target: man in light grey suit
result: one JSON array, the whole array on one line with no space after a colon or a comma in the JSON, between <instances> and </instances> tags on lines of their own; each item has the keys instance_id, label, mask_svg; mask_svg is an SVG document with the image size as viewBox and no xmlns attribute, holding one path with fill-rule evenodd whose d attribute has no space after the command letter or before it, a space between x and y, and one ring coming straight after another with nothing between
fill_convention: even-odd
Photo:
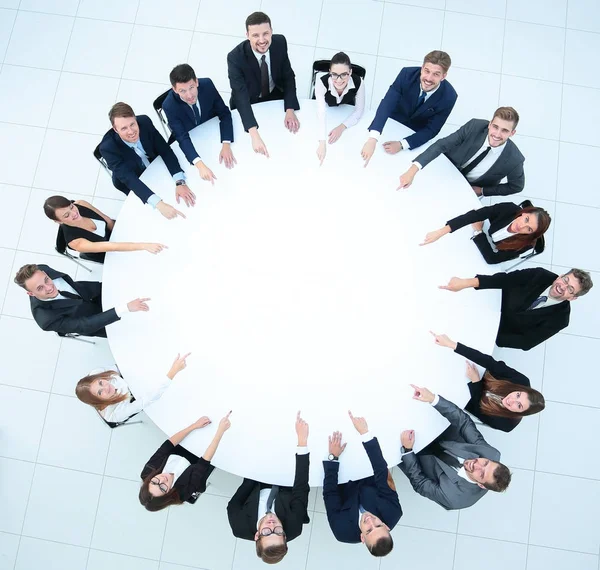
<instances>
[{"instance_id":1,"label":"man in light grey suit","mask_svg":"<svg viewBox=\"0 0 600 570\"><path fill-rule=\"evenodd\" d=\"M430 404L450 422L450 426L431 444L416 455L412 450L415 438L413 430L404 431L401 435L402 457L399 466L408 478L415 491L437 503L447 510L466 508L474 504L490 490L500 492L505 491L511 481L511 474L508 468L500 462L500 452L487 443L469 416L454 404L432 393L428 389L412 385L415 391L413 398Z\"/></svg>"},{"instance_id":2,"label":"man in light grey suit","mask_svg":"<svg viewBox=\"0 0 600 570\"><path fill-rule=\"evenodd\" d=\"M415 159L410 167L400 178L399 189L406 188L411 185L417 172L443 153L460 170L478 196L498 196L515 194L523 190L525 181L523 166L524 157L517 147L510 139L516 132L519 116L516 110L511 107L500 107L495 112L491 121L472 119L452 134L437 141ZM499 183L507 176L507 183Z\"/></svg>"}]
</instances>

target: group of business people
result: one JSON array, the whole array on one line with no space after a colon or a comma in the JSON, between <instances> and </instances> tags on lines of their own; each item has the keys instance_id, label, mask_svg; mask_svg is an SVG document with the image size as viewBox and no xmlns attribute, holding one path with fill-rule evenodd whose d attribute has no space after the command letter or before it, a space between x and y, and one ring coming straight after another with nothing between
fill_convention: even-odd
<instances>
[{"instance_id":1,"label":"group of business people","mask_svg":"<svg viewBox=\"0 0 600 570\"><path fill-rule=\"evenodd\" d=\"M415 452L419 434L409 429L400 434L401 468L416 491L447 509L468 508L489 491L502 492L509 486L511 475L497 450L486 442L470 415L493 429L512 431L524 417L544 410L545 401L526 376L502 362L440 334L433 333L434 343L467 358L466 376L471 396L465 411L424 387L414 386L413 399L432 405L451 424L435 441ZM283 100L285 128L295 133L300 129L295 81L284 35L273 35L269 16L257 11L246 18L246 39L231 51L226 60L232 92L228 109L210 79L199 79L189 64L177 65L170 74L172 88L162 104L170 127L187 160L198 169L201 179L214 183L216 178L191 141L190 130L216 116L220 121L221 148L218 159L230 169L237 164L231 147L234 137L230 109L237 109L255 152L269 156L251 105L264 101ZM402 515L398 494L376 437L369 430L366 419L349 414L349 420L360 435L374 474L364 480L338 483L339 464L346 445L339 430L329 437L329 455L324 461L323 495L329 524L337 540L349 543L363 542L373 556L384 556L393 549L392 530ZM439 288L454 292L467 288L502 290L501 318L496 345L529 350L569 325L570 305L593 287L589 273L576 268L561 276L540 267L463 279L455 277ZM439 139L416 157L408 171L400 176L399 190L411 186L416 174L442 153L450 159L480 197L519 193L524 186L523 156L511 140L520 117L512 107L500 107L489 120L473 119L449 136ZM300 535L308 521L309 426L298 413L295 423L297 438L295 478L291 488L245 479L228 504L228 520L235 536L255 542L257 555L266 563L278 563L288 551L287 543ZM377 108L361 153L367 167L389 117L411 128L415 132L401 141L383 142L384 151L391 154L420 147L438 134L456 103L457 94L446 78L452 61L444 51L427 53L421 67L404 67ZM100 152L111 170L115 187L127 194L132 192L167 218L186 217L140 180L141 173L160 155L173 178L176 202L192 208L197 200L174 153L146 115L137 116L129 105L117 102L108 113L112 128L100 142ZM106 336L106 327L131 312L149 311L148 298L142 297L104 311L101 305L101 283L78 281L45 265L27 264L18 271L14 281L29 294L33 317L42 329L64 335ZM230 424L230 412L220 420L214 437L200 458L181 445L188 434L212 423L205 415L165 441L143 468L139 500L150 511L197 500L213 470L211 460ZM472 223L474 242L490 265L512 259L531 248L550 226L550 215L541 208L504 203L463 213L426 235L423 246ZM109 241L115 221L88 202L53 196L44 203L44 213L57 224L66 246L101 264L106 252L144 250L157 255L167 246L156 242L124 243ZM365 101L365 79L354 74L348 55L340 52L332 58L329 72L315 79L315 95L319 117L318 160L325 160L327 145L335 142L362 117ZM111 428L123 424L161 396L185 365L189 354L177 356L165 377L150 395L135 397L117 367L93 370L76 384L76 396L95 409ZM343 104L351 105L352 111L341 124L327 131L326 108ZM483 233L483 221L491 222L488 234ZM481 376L474 364L486 369Z\"/></svg>"}]
</instances>

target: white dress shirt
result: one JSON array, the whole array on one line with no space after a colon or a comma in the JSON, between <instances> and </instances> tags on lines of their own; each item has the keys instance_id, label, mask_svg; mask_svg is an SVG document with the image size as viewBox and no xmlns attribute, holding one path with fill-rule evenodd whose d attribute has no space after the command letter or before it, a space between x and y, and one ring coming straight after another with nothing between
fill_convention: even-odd
<instances>
[{"instance_id":1,"label":"white dress shirt","mask_svg":"<svg viewBox=\"0 0 600 570\"><path fill-rule=\"evenodd\" d=\"M509 231L508 227L509 228L512 223L511 221L506 227L494 232L491 236L492 241L495 243L516 235L515 233Z\"/></svg>"},{"instance_id":2,"label":"white dress shirt","mask_svg":"<svg viewBox=\"0 0 600 570\"><path fill-rule=\"evenodd\" d=\"M546 301L541 303L532 310L538 309L544 307L548 307L559 303L563 301L555 299L550 296L550 291L552 287L552 284L551 286L537 297L546 295L547 299Z\"/></svg>"},{"instance_id":3,"label":"white dress shirt","mask_svg":"<svg viewBox=\"0 0 600 570\"><path fill-rule=\"evenodd\" d=\"M101 237L104 237L106 229L106 223L102 220L93 220L96 227L97 228L91 232Z\"/></svg>"},{"instance_id":4,"label":"white dress shirt","mask_svg":"<svg viewBox=\"0 0 600 570\"><path fill-rule=\"evenodd\" d=\"M271 491L270 487L262 489L259 493L259 499L257 515L257 530L259 522L267 513L267 502ZM275 498L272 505L271 510L274 514L275 510L276 498Z\"/></svg>"},{"instance_id":5,"label":"white dress shirt","mask_svg":"<svg viewBox=\"0 0 600 570\"><path fill-rule=\"evenodd\" d=\"M472 182L478 179L490 169L498 159L507 145L503 144L498 147L491 147L490 151L483 160L468 173L466 177L469 182ZM459 167L461 169L467 166L481 154L485 151L489 144L488 138L486 137L485 141L478 151L466 162Z\"/></svg>"},{"instance_id":6,"label":"white dress shirt","mask_svg":"<svg viewBox=\"0 0 600 570\"><path fill-rule=\"evenodd\" d=\"M183 457L176 454L171 454L168 459L163 469L162 473L173 473L174 477L173 482L174 484L184 471L191 465L189 461Z\"/></svg>"},{"instance_id":7,"label":"white dress shirt","mask_svg":"<svg viewBox=\"0 0 600 570\"><path fill-rule=\"evenodd\" d=\"M262 54L252 50L254 55L258 61L259 69L261 65L262 56L265 55L265 61L267 65L269 81L269 91L272 92L275 87L275 84L272 78L271 70L270 57L270 49L264 54Z\"/></svg>"}]
</instances>

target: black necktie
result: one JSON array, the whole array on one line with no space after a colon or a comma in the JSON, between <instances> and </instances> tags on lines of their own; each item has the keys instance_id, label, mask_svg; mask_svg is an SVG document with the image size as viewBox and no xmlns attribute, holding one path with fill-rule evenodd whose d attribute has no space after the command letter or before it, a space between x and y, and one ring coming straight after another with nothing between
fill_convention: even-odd
<instances>
[{"instance_id":1,"label":"black necktie","mask_svg":"<svg viewBox=\"0 0 600 570\"><path fill-rule=\"evenodd\" d=\"M485 157L489 154L491 148L489 145L484 151L465 167L461 169L461 173L464 177L470 172L478 165L482 162Z\"/></svg>"},{"instance_id":2,"label":"black necktie","mask_svg":"<svg viewBox=\"0 0 600 570\"><path fill-rule=\"evenodd\" d=\"M266 61L266 56L262 54L260 67L261 77L261 98L266 98L270 93L269 82L269 78L268 67Z\"/></svg>"},{"instance_id":3,"label":"black necktie","mask_svg":"<svg viewBox=\"0 0 600 570\"><path fill-rule=\"evenodd\" d=\"M457 470L461 468L462 464L455 456L448 452L443 449L444 448L438 447L440 448L434 448L433 452L437 457L449 466Z\"/></svg>"},{"instance_id":4,"label":"black necktie","mask_svg":"<svg viewBox=\"0 0 600 570\"><path fill-rule=\"evenodd\" d=\"M69 299L81 299L81 297L79 295L64 291L60 291L59 289L58 293L62 296Z\"/></svg>"},{"instance_id":5,"label":"black necktie","mask_svg":"<svg viewBox=\"0 0 600 570\"><path fill-rule=\"evenodd\" d=\"M196 125L199 125L200 123L200 114L197 103L196 105L195 103L192 107L195 119Z\"/></svg>"},{"instance_id":6,"label":"black necktie","mask_svg":"<svg viewBox=\"0 0 600 570\"><path fill-rule=\"evenodd\" d=\"M272 509L273 503L279 491L279 486L275 485L273 485L267 500L267 512L272 512Z\"/></svg>"},{"instance_id":7,"label":"black necktie","mask_svg":"<svg viewBox=\"0 0 600 570\"><path fill-rule=\"evenodd\" d=\"M425 100L426 96L426 92L423 91L418 98L416 107L417 109L422 105Z\"/></svg>"}]
</instances>

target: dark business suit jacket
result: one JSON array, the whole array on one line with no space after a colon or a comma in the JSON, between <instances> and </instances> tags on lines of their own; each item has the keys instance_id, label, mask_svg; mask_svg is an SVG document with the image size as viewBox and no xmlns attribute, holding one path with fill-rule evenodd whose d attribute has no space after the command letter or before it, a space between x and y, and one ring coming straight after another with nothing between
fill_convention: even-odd
<instances>
[{"instance_id":1,"label":"dark business suit jacket","mask_svg":"<svg viewBox=\"0 0 600 570\"><path fill-rule=\"evenodd\" d=\"M458 130L446 137L438 140L414 160L423 167L443 153L459 170L479 150L487 139L489 121L478 119L472 119ZM470 182L473 186L482 187L484 196L510 195L523 191L525 181L523 166L525 158L510 138L505 142L506 146L498 159L489 170L476 180ZM500 181L507 176L507 182L500 185Z\"/></svg>"},{"instance_id":2,"label":"dark business suit jacket","mask_svg":"<svg viewBox=\"0 0 600 570\"><path fill-rule=\"evenodd\" d=\"M190 464L177 479L174 483L173 486L177 491L182 501L193 504L206 489L206 485L208 478L214 469L213 465L202 457L198 458L196 455L179 445L175 446L171 441L167 439L148 461L144 467L140 476L142 480L146 479L150 474L156 471L160 473L164 468L169 456L173 454L178 455L188 460Z\"/></svg>"},{"instance_id":3,"label":"dark business suit jacket","mask_svg":"<svg viewBox=\"0 0 600 570\"><path fill-rule=\"evenodd\" d=\"M413 149L422 145L437 135L449 116L457 99L457 93L447 79L441 82L437 91L428 98L422 105L417 108L417 103L420 92L421 67L407 67L403 68L379 105L374 120L368 128L381 133L388 118L392 118L412 129L415 133L405 138L411 149Z\"/></svg>"},{"instance_id":4,"label":"dark business suit jacket","mask_svg":"<svg viewBox=\"0 0 600 570\"><path fill-rule=\"evenodd\" d=\"M323 495L327 516L331 530L338 541L348 543L360 543L360 529L358 524L359 512L359 505L379 518L391 529L397 524L402 515L402 511L397 492L390 488L387 481L388 473L387 463L383 457L377 438L373 439L363 444L372 466L374 475L367 478L338 485L339 461L323 461L324 472Z\"/></svg>"},{"instance_id":5,"label":"dark business suit jacket","mask_svg":"<svg viewBox=\"0 0 600 570\"><path fill-rule=\"evenodd\" d=\"M514 220L520 213L522 208L516 204L509 202L505 202L469 211L446 222L450 227L452 232L475 222L487 220L490 221L489 233L490 237L494 233L504 228ZM516 250L502 250L494 251L486 234L482 233L474 237L473 240L487 263L490 264L496 264L516 258L526 251L535 246L535 244Z\"/></svg>"},{"instance_id":6,"label":"dark business suit jacket","mask_svg":"<svg viewBox=\"0 0 600 570\"><path fill-rule=\"evenodd\" d=\"M37 266L52 279L62 278L68 284L80 295L81 299L67 299L52 301L42 301L30 296L30 301L33 318L43 330L56 332L62 335L72 333L88 336L95 336L106 337L105 327L119 319L114 308L102 312L101 300L102 284L98 282L75 281L68 275L55 270L45 265L41 264Z\"/></svg>"},{"instance_id":7,"label":"dark business suit jacket","mask_svg":"<svg viewBox=\"0 0 600 570\"><path fill-rule=\"evenodd\" d=\"M530 381L525 375L507 365L502 361L497 361L492 357L467 346L457 343L456 353L464 357L478 365L483 367L497 380L502 381L506 381L526 387L530 387ZM470 413L492 428L507 432L512 431L520 422L522 418L518 417L513 418L493 416L488 415L482 412L480 405L484 392L484 380L477 382L469 382L468 386L470 391L471 397L465 408Z\"/></svg>"},{"instance_id":8,"label":"dark business suit jacket","mask_svg":"<svg viewBox=\"0 0 600 570\"><path fill-rule=\"evenodd\" d=\"M497 346L528 350L538 345L568 326L570 314L570 301L565 301L545 307L528 310L531 305L554 281L559 276L543 268L532 268L506 273L502 272L490 276L478 275L479 283L478 289L502 289L502 304L500 324L496 341Z\"/></svg>"},{"instance_id":9,"label":"dark business suit jacket","mask_svg":"<svg viewBox=\"0 0 600 570\"><path fill-rule=\"evenodd\" d=\"M227 56L228 72L230 84L232 90L230 102L231 109L238 109L245 131L258 126L251 105L260 102L261 84L260 66L250 46L249 40L245 40L233 49ZM270 72L275 85L274 91L278 90L283 93L284 108L296 110L300 108L296 93L295 75L292 69L288 56L286 39L283 35L273 34L270 49Z\"/></svg>"},{"instance_id":10,"label":"dark business suit jacket","mask_svg":"<svg viewBox=\"0 0 600 570\"><path fill-rule=\"evenodd\" d=\"M193 109L177 94L172 89L163 102L163 109L166 115L170 127L180 147L190 164L199 156L189 136L189 132L197 126ZM198 83L198 101L200 108L200 125L218 115L220 123L221 142L225 141L234 142L231 113L210 78L199 78Z\"/></svg>"},{"instance_id":11,"label":"dark business suit jacket","mask_svg":"<svg viewBox=\"0 0 600 570\"><path fill-rule=\"evenodd\" d=\"M113 183L116 188L126 194L132 191L145 203L154 194L146 184L142 182L139 178L146 168L141 159L134 150L125 143L112 128L104 136L100 144L100 153L105 159L112 173ZM162 157L171 175L183 171L173 151L155 127L149 117L144 115L135 116L138 122L140 140L150 162L158 156Z\"/></svg>"},{"instance_id":12,"label":"dark business suit jacket","mask_svg":"<svg viewBox=\"0 0 600 570\"><path fill-rule=\"evenodd\" d=\"M420 454L408 453L403 455L399 466L408 478L415 491L437 503L447 510L461 509L471 506L488 492L474 483L467 481L441 459L425 448ZM439 396L439 402L435 407L451 424L439 437L436 442L443 450L463 459L485 458L496 462L500 461L500 452L487 443L468 414L450 402Z\"/></svg>"},{"instance_id":13,"label":"dark business suit jacket","mask_svg":"<svg viewBox=\"0 0 600 570\"><path fill-rule=\"evenodd\" d=\"M296 465L294 482L292 487L280 487L279 492L275 500L275 513L282 523L288 542L299 536L302 531L302 525L310 522L307 507L310 488L308 483L309 473L309 454L296 455ZM257 529L258 510L260 487L260 482L245 478L227 506L228 518L234 536L248 540L254 540Z\"/></svg>"}]
</instances>

